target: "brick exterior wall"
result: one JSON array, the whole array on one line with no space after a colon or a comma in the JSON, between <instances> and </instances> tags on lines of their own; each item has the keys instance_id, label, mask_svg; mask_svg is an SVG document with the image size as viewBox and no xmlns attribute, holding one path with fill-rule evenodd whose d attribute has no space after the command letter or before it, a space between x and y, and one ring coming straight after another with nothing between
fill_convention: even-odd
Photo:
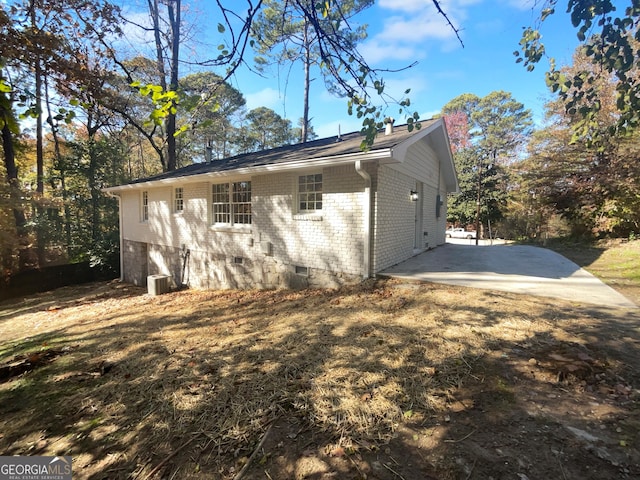
<instances>
[{"instance_id":1,"label":"brick exterior wall","mask_svg":"<svg viewBox=\"0 0 640 480\"><path fill-rule=\"evenodd\" d=\"M378 173L377 192L376 192L374 212L375 217L373 263L374 272L378 272L405 260L413 255L415 231L415 203L410 200L409 192L415 189L416 180L387 166L381 166Z\"/></svg>"},{"instance_id":2,"label":"brick exterior wall","mask_svg":"<svg viewBox=\"0 0 640 480\"><path fill-rule=\"evenodd\" d=\"M373 255L374 272L378 272L399 263L428 248L433 248L445 242L446 217L446 190L441 170L438 165L438 158L429 146L422 144L416 144L409 149L405 162L401 164L384 165L379 168L374 211L375 219L375 245ZM409 192L416 189L420 184L421 220L421 231L416 233L416 202L409 200ZM439 190L443 203L440 212L440 217L436 217L436 200ZM419 244L416 249L416 234L419 238Z\"/></svg>"},{"instance_id":3,"label":"brick exterior wall","mask_svg":"<svg viewBox=\"0 0 640 480\"><path fill-rule=\"evenodd\" d=\"M298 173L263 175L234 180L252 180L252 224L235 227L211 226L210 199L211 182L189 183L183 184L184 210L180 213L173 212L173 187L148 188L149 218L147 222L141 222L141 191L124 193L122 197L124 254L124 280L140 284L144 269L147 275L162 274L170 275L174 287L184 284L201 288L220 288L332 287L361 280L363 273L363 221L364 181L351 166L340 166L306 173L323 173L323 204L321 213L310 215L299 214L295 210ZM300 273L300 267L305 267L304 273Z\"/></svg>"},{"instance_id":4,"label":"brick exterior wall","mask_svg":"<svg viewBox=\"0 0 640 480\"><path fill-rule=\"evenodd\" d=\"M148 188L148 221L143 222L141 208L142 190L126 190L121 193L124 280L141 285L146 284L146 275L170 274L173 287L183 284L199 288L226 288L333 287L362 280L364 273L364 221L365 183L352 164L314 170L256 175L251 177L231 177L214 181L187 182L170 186ZM442 206L440 218L436 218L435 203L438 190L438 160L428 145L421 144L410 147L406 160L402 164L380 165L374 162L364 163L372 179L372 225L371 265L374 273L406 260L416 253L416 203L409 200L409 193L421 181L422 227L429 234L424 238L430 248L443 243L446 220L446 204ZM252 224L232 227L211 225L211 184L250 180L252 189ZM323 174L323 211L311 215L298 213L296 194L299 175ZM174 212L174 190L176 186L183 188L184 211ZM441 197L446 202L446 190L441 186Z\"/></svg>"}]
</instances>

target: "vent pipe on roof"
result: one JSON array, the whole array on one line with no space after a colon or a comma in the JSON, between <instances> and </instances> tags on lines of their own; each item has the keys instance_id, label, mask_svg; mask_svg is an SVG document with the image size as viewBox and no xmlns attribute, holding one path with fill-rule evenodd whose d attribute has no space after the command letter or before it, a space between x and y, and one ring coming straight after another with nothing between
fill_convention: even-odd
<instances>
[{"instance_id":1,"label":"vent pipe on roof","mask_svg":"<svg viewBox=\"0 0 640 480\"><path fill-rule=\"evenodd\" d=\"M207 163L211 163L212 161L212 157L213 149L211 143L211 141L208 141L205 147L205 162Z\"/></svg>"},{"instance_id":2,"label":"vent pipe on roof","mask_svg":"<svg viewBox=\"0 0 640 480\"><path fill-rule=\"evenodd\" d=\"M336 141L336 142L340 142L342 141L341 132L341 126L339 123L338 128L338 135Z\"/></svg>"},{"instance_id":3,"label":"vent pipe on roof","mask_svg":"<svg viewBox=\"0 0 640 480\"><path fill-rule=\"evenodd\" d=\"M385 135L391 135L393 132L393 124L395 120L391 117L387 117L384 121L385 125Z\"/></svg>"}]
</instances>

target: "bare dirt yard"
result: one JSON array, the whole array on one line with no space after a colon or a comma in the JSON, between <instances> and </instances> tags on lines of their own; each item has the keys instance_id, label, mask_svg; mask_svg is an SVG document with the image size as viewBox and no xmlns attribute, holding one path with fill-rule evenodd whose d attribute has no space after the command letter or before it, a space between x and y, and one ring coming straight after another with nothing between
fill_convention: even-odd
<instances>
[{"instance_id":1,"label":"bare dirt yard","mask_svg":"<svg viewBox=\"0 0 640 480\"><path fill-rule=\"evenodd\" d=\"M134 286L113 282L70 287L0 304L0 455L72 455L74 479L376 479L380 480L441 479L640 479L640 310L607 310L597 306L476 289L381 280L336 290L268 291L181 291L155 297Z\"/></svg>"}]
</instances>

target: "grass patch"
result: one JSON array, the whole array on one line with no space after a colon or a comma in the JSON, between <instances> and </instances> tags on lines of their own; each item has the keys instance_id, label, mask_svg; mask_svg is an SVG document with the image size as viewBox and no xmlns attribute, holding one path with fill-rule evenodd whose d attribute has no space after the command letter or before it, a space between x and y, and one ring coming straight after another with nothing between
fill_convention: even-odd
<instances>
[{"instance_id":1,"label":"grass patch","mask_svg":"<svg viewBox=\"0 0 640 480\"><path fill-rule=\"evenodd\" d=\"M591 243L572 242L564 240L553 240L548 242L547 247L565 256L597 277L640 306L640 240L627 241L618 239L619 240L602 240Z\"/></svg>"}]
</instances>

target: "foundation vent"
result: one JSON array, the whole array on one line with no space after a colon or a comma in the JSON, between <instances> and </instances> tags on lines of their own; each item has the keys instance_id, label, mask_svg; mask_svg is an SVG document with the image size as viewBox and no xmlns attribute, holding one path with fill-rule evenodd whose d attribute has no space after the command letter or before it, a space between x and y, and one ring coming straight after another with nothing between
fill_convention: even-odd
<instances>
[{"instance_id":1,"label":"foundation vent","mask_svg":"<svg viewBox=\"0 0 640 480\"><path fill-rule=\"evenodd\" d=\"M261 250L264 255L271 256L273 255L273 245L271 242L267 241L261 241L260 244Z\"/></svg>"}]
</instances>

